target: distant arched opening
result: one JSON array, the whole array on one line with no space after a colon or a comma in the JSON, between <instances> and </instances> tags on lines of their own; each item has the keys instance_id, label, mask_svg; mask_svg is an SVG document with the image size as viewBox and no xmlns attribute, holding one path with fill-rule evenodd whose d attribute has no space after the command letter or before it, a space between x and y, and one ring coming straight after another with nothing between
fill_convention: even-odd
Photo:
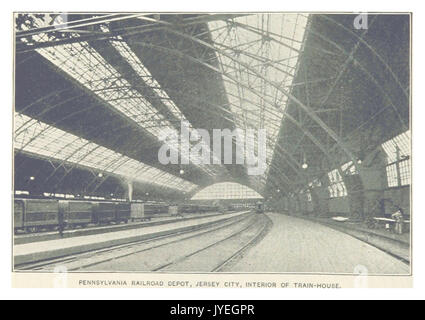
<instances>
[{"instance_id":1,"label":"distant arched opening","mask_svg":"<svg viewBox=\"0 0 425 320\"><path fill-rule=\"evenodd\" d=\"M217 183L207 187L201 190L192 197L191 200L210 200L233 199L264 199L259 193L248 187L244 185L236 183L230 182L224 182L222 183Z\"/></svg>"}]
</instances>

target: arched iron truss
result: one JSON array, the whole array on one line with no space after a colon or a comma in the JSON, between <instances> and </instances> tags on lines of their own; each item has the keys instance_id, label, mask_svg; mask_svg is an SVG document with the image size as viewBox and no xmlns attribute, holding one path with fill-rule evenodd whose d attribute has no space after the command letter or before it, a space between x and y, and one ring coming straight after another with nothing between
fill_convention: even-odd
<instances>
[{"instance_id":1,"label":"arched iron truss","mask_svg":"<svg viewBox=\"0 0 425 320\"><path fill-rule=\"evenodd\" d=\"M206 68L220 75L226 83L226 81L244 88L273 108L264 108L263 111L268 113L283 112L283 119L291 122L318 148L332 165L336 165L342 177L340 165L331 155L338 147L350 161L357 164L357 158L344 139L320 118L315 110L293 95L291 91L284 88L280 84L272 81L254 67L244 62L238 55L250 54L250 58L257 60L261 64L267 64L268 67L283 71L279 66L281 64L266 61L259 55L257 56L222 44L216 45L201 39L195 35L185 33L171 23L154 18L139 15L136 17L152 22L152 24L135 27L118 29L108 33L91 34L87 35L82 34L79 38L60 40L27 46L18 43L17 50L18 54L29 50L75 42L102 40L115 40L118 35L128 38L134 35L156 31L164 31L172 35L192 42L200 46L224 56L286 97L308 116L310 120L316 124L336 143L329 149L322 143L301 123L287 112L287 108L277 105L264 93L244 82L223 68L223 65L215 66L203 60L176 49L170 48L165 45L142 42L137 45L189 60ZM321 103L322 106L331 94L343 74L348 63L354 61L358 67L376 86L395 111L403 128L408 127L400 115L390 96L370 72L354 56L359 45L363 44L372 52L390 73L397 84L403 91L408 101L408 93L390 67L376 51L363 39L363 35L354 34L358 41L353 47L352 51L348 52L342 47L324 35L308 29L309 35L316 36L336 48L346 59L338 75L329 79L315 79L311 81L334 81ZM274 146L274 152L286 158L288 164L302 180L308 179L309 175L302 169L299 161L287 150L276 142ZM260 35L264 35L264 30L238 22L233 21L231 16L221 15L219 18L245 30ZM291 179L277 166L271 160L269 165L278 171L287 184L291 186ZM288 44L273 37L279 35L271 33L267 41L272 41L281 46L288 47ZM216 107L229 113L224 107L191 95L191 99L198 100ZM345 26L330 18L324 17L347 32L354 33ZM199 19L184 23L178 27L200 24ZM17 33L17 38L23 38L31 33ZM59 31L50 28L49 30L36 30L31 32L42 32ZM135 18L133 16L115 17L120 20ZM111 21L112 20L93 21L89 23L97 24ZM304 48L297 50L291 47L301 56ZM228 116L220 115L235 122L230 114ZM362 170L361 166L357 168L362 178ZM272 179L269 179L270 183L280 185ZM339 55L334 52L325 52L330 55ZM237 70L229 65L225 66L229 69ZM294 189L289 186L288 191ZM165 87L166 91L171 89ZM234 54L229 53L230 49ZM324 51L320 48L316 50Z\"/></svg>"}]
</instances>

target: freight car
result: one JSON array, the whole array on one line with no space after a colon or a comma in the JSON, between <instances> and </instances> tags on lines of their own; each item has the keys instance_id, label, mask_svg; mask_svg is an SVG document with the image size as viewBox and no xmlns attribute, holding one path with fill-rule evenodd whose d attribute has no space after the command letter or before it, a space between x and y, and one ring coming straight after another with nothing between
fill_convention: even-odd
<instances>
[{"instance_id":1,"label":"freight car","mask_svg":"<svg viewBox=\"0 0 425 320\"><path fill-rule=\"evenodd\" d=\"M143 220L145 219L144 210L144 203L131 203L131 211L130 209L131 215L131 221L139 220Z\"/></svg>"}]
</instances>

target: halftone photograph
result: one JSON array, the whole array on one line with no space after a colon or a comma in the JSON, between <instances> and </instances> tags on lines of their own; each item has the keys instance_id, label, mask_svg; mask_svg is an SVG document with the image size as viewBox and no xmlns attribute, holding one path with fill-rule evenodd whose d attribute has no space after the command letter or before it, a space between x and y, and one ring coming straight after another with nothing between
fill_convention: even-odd
<instances>
[{"instance_id":1,"label":"halftone photograph","mask_svg":"<svg viewBox=\"0 0 425 320\"><path fill-rule=\"evenodd\" d=\"M412 276L411 258L411 13L317 13L313 12L233 13L15 12L13 16L14 42L13 183L11 227L13 231L13 274L19 286L114 287L160 287L309 288L380 287L373 279L388 279L382 286L399 286Z\"/></svg>"}]
</instances>

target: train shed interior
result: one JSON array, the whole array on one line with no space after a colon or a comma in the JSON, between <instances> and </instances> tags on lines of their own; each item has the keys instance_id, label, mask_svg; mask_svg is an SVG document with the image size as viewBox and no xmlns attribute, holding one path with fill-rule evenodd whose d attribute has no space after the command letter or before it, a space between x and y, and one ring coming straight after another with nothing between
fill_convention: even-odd
<instances>
[{"instance_id":1,"label":"train shed interior","mask_svg":"<svg viewBox=\"0 0 425 320\"><path fill-rule=\"evenodd\" d=\"M56 264L43 262L73 254L81 255L69 270L178 271L353 272L355 265L366 265L372 274L408 274L410 270L411 181L410 84L410 16L406 14L371 14L367 16L367 28L353 24L356 14L267 13L255 14L146 14L142 13L52 14L16 13L15 18L14 176L13 181L15 243L14 247L15 269L51 270ZM209 262L187 249L192 245L186 237L179 248L172 244L139 249L148 238L175 237L177 228L203 240L202 252ZM111 252L93 255L88 253L112 246L126 246L127 255L110 261ZM216 238L215 248L228 253L224 259L208 248ZM216 228L207 235L203 228ZM292 245L303 249L290 250ZM359 257L355 262L349 254Z\"/></svg>"}]
</instances>

